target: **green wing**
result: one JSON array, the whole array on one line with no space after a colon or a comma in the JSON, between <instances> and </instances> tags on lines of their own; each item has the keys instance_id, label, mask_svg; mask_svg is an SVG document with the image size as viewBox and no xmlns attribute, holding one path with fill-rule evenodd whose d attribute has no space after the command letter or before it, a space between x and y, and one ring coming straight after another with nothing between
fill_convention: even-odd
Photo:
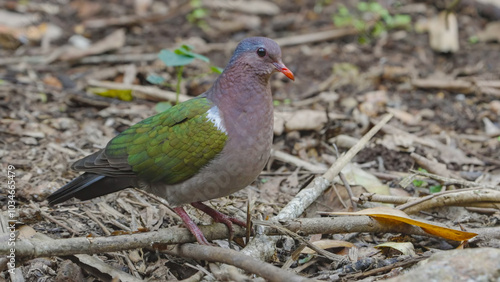
<instances>
[{"instance_id":1,"label":"green wing","mask_svg":"<svg viewBox=\"0 0 500 282\"><path fill-rule=\"evenodd\" d=\"M163 112L139 122L121 133L110 141L104 150L75 163L74 169L81 170L115 177L124 176L134 176L152 182L162 182L168 184L173 184L184 181L195 174L221 152L227 139L226 133L218 129L214 123L207 119L208 112L213 105L210 101L203 97L192 99L177 105Z\"/></svg>"}]
</instances>

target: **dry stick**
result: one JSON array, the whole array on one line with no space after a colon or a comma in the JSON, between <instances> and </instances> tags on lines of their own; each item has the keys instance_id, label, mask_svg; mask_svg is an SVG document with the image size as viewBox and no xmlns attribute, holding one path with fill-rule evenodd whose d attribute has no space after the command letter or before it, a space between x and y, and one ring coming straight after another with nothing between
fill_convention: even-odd
<instances>
[{"instance_id":1,"label":"dry stick","mask_svg":"<svg viewBox=\"0 0 500 282\"><path fill-rule=\"evenodd\" d=\"M387 203L399 205L405 204L409 202L420 201L422 200L422 198L416 197L398 196L388 195L383 195L371 193L362 193L359 198L355 197L354 198L355 201L361 204L365 202L370 202ZM464 206L468 208L475 208L479 212L493 212L498 211L499 204L494 202L490 202L485 198L481 197L478 199L471 199L470 202L467 198L462 200L451 202L446 203L447 206ZM457 190L444 191L448 194L453 193L457 193L462 192L468 190L463 189ZM477 188L473 188L469 191L473 191ZM437 196L432 195L431 198L435 197ZM431 207L426 207L427 209Z\"/></svg>"},{"instance_id":2,"label":"dry stick","mask_svg":"<svg viewBox=\"0 0 500 282\"><path fill-rule=\"evenodd\" d=\"M273 220L277 220L278 221L291 219L299 217L305 210L312 203L330 186L330 183L334 178L342 169L369 141L393 116L392 114L387 114L386 116L358 141L359 142L342 156L328 169L326 173L319 177L317 177L304 189L299 192L279 213Z\"/></svg>"},{"instance_id":3,"label":"dry stick","mask_svg":"<svg viewBox=\"0 0 500 282\"><path fill-rule=\"evenodd\" d=\"M77 234L78 232L66 224L56 219L49 214L41 210L39 206L36 204L32 202L31 201L30 206L36 210L38 210L43 217L64 228L69 231L73 234Z\"/></svg>"},{"instance_id":4,"label":"dry stick","mask_svg":"<svg viewBox=\"0 0 500 282\"><path fill-rule=\"evenodd\" d=\"M334 29L312 33L305 34L301 35L295 35L287 37L279 38L275 40L282 47L286 46L290 46L325 41L334 39L350 35L354 35L360 32L354 28L347 28L339 29Z\"/></svg>"},{"instance_id":5,"label":"dry stick","mask_svg":"<svg viewBox=\"0 0 500 282\"><path fill-rule=\"evenodd\" d=\"M92 213L89 209L85 208L84 211L87 216L91 219L98 224L105 234L109 236L111 233L107 227L94 215Z\"/></svg>"},{"instance_id":6,"label":"dry stick","mask_svg":"<svg viewBox=\"0 0 500 282\"><path fill-rule=\"evenodd\" d=\"M500 187L498 186L483 184L465 180L445 177L438 175L422 171L412 170L410 170L412 173L424 176L444 183L451 184L455 184L462 185L466 187L478 187L494 189L500 189Z\"/></svg>"},{"instance_id":7,"label":"dry stick","mask_svg":"<svg viewBox=\"0 0 500 282\"><path fill-rule=\"evenodd\" d=\"M172 227L155 231L105 237L81 237L51 240L49 244L37 238L29 239L20 239L16 241L16 257L20 259L31 259L39 257L62 256L77 254L93 254L119 251L142 248L150 248L154 244L178 244L196 242L195 237L185 228ZM368 216L350 216L346 217L302 218L282 222L282 226L293 232L303 235L314 234L328 234L362 232L387 233L401 233L433 237L418 227L410 225L393 225L382 224ZM227 227L222 222L208 226L200 226L201 230L208 240L226 239L228 235ZM246 231L238 226L234 226L234 236L242 237L246 235ZM10 246L3 242L0 246L0 255L7 255L10 251ZM279 235L280 233L268 228L264 231L269 235ZM269 239L260 241L260 249L267 248L266 243Z\"/></svg>"},{"instance_id":8,"label":"dry stick","mask_svg":"<svg viewBox=\"0 0 500 282\"><path fill-rule=\"evenodd\" d=\"M281 151L276 150L272 150L271 152L271 156L280 161L293 164L298 167L301 167L311 172L316 173L324 173L326 169L322 166L313 164L309 162L303 160L299 158Z\"/></svg>"},{"instance_id":9,"label":"dry stick","mask_svg":"<svg viewBox=\"0 0 500 282\"><path fill-rule=\"evenodd\" d=\"M159 101L167 100L170 101L176 101L176 93L171 91L167 91L159 89L156 87L145 86L139 85L133 85L113 82L103 81L98 81L90 78L87 82L90 86L100 87L112 89L123 89L130 90L134 91L133 95L138 98L151 99ZM183 102L188 100L192 98L184 94L179 94L179 102Z\"/></svg>"},{"instance_id":10,"label":"dry stick","mask_svg":"<svg viewBox=\"0 0 500 282\"><path fill-rule=\"evenodd\" d=\"M416 197L400 196L388 195L384 195L372 193L362 193L358 198L354 198L355 201L361 204L365 202L377 202L381 203L400 204L404 204L408 202L417 200L420 198Z\"/></svg>"},{"instance_id":11,"label":"dry stick","mask_svg":"<svg viewBox=\"0 0 500 282\"><path fill-rule=\"evenodd\" d=\"M269 281L282 281L286 282L297 281L311 281L311 280L293 273L289 271L283 270L268 263L263 262L250 256L234 250L202 245L192 244L181 244L170 250L161 248L161 246L153 246L158 249L160 247L161 250L169 254L189 258L214 262L220 262L232 265L258 275Z\"/></svg>"},{"instance_id":12,"label":"dry stick","mask_svg":"<svg viewBox=\"0 0 500 282\"><path fill-rule=\"evenodd\" d=\"M354 195L350 186L345 176L342 172L338 172L339 176L349 196L349 197L353 211L357 211L357 207L354 201ZM337 158L337 160L340 156L337 146L334 144L333 144ZM340 195L339 198L340 199L341 199ZM336 186L334 185L333 185L334 187ZM338 192L337 195L339 195Z\"/></svg>"},{"instance_id":13,"label":"dry stick","mask_svg":"<svg viewBox=\"0 0 500 282\"><path fill-rule=\"evenodd\" d=\"M457 206L455 205L465 206L471 203L481 203L500 204L500 191L489 189L467 189L466 191L462 190L454 190L453 193L448 193L437 196L427 200L413 205L414 202L412 202L412 206L407 205L404 209L400 209L409 214L416 213L422 210L427 210L433 208L445 206Z\"/></svg>"}]
</instances>

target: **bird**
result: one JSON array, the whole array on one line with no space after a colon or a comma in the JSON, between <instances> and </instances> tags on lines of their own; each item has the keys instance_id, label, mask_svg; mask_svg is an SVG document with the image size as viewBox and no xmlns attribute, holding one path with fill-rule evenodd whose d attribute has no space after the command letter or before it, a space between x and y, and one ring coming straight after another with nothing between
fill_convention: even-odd
<instances>
[{"instance_id":1,"label":"bird","mask_svg":"<svg viewBox=\"0 0 500 282\"><path fill-rule=\"evenodd\" d=\"M295 81L294 74L284 64L281 57L281 48L274 40L264 37L249 37L240 41L226 67L208 90L199 96L175 105L164 111L143 120L123 131L109 141L104 148L73 163L71 169L83 173L47 197L50 206L72 199L88 200L128 188L140 189L165 199L200 244L209 245L208 240L182 207L189 204L212 217L214 221L224 223L232 235L232 223L246 227L246 223L237 218L225 215L202 202L226 196L244 188L253 182L263 169L269 158L273 139L273 102L270 83L270 78L273 73L280 72L290 79Z\"/></svg>"}]
</instances>

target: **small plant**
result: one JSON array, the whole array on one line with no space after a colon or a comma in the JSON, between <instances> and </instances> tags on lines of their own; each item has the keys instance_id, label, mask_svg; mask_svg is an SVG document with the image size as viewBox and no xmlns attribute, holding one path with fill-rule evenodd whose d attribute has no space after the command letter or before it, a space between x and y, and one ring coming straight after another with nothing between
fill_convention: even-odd
<instances>
[{"instance_id":1,"label":"small plant","mask_svg":"<svg viewBox=\"0 0 500 282\"><path fill-rule=\"evenodd\" d=\"M190 23L195 24L202 29L205 29L209 27L204 19L204 18L208 16L208 12L207 9L203 8L202 5L201 0L190 0L190 5L193 9L190 13L186 15L186 18Z\"/></svg>"},{"instance_id":2,"label":"small plant","mask_svg":"<svg viewBox=\"0 0 500 282\"><path fill-rule=\"evenodd\" d=\"M431 185L429 186L429 183L423 180L419 179L415 179L412 183L415 187L419 187L423 188L425 187L429 187L429 192L432 194L432 193L436 193L441 192L442 188L442 185ZM419 168L418 171L428 173L427 170L423 169L424 168Z\"/></svg>"},{"instance_id":3,"label":"small plant","mask_svg":"<svg viewBox=\"0 0 500 282\"><path fill-rule=\"evenodd\" d=\"M339 27L347 26L351 26L357 29L361 33L359 40L362 44L370 42L370 38L375 37L379 37L389 30L397 28L408 28L411 22L411 17L408 15L404 15L400 14L392 15L383 6L376 2L360 2L357 6L357 10L356 14L352 14L347 7L341 5L338 10L337 14L332 17L334 24ZM370 24L364 19L373 18L373 24Z\"/></svg>"},{"instance_id":4,"label":"small plant","mask_svg":"<svg viewBox=\"0 0 500 282\"><path fill-rule=\"evenodd\" d=\"M202 55L193 52L193 47L188 45L183 45L173 51L165 49L160 51L158 55L159 59L167 66L175 67L177 76L176 91L176 103L180 102L179 101L180 87L182 81L183 75L184 67L196 59L209 63L210 60L206 57ZM165 80L160 76L152 74L146 78L149 83L156 84L165 84ZM223 70L215 66L210 66L211 71L220 74Z\"/></svg>"}]
</instances>

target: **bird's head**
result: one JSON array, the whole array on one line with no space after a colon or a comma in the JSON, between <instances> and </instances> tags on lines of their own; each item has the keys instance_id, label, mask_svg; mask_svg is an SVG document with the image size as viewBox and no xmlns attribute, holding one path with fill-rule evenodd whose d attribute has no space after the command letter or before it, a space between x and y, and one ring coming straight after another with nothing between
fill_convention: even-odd
<instances>
[{"instance_id":1,"label":"bird's head","mask_svg":"<svg viewBox=\"0 0 500 282\"><path fill-rule=\"evenodd\" d=\"M281 57L281 50L278 44L274 41L268 38L262 37L251 37L243 40L239 43L228 65L236 64L240 65L243 64L245 69L250 69L258 74L267 76L274 72L281 72L290 79L294 81L294 74L283 64Z\"/></svg>"}]
</instances>

